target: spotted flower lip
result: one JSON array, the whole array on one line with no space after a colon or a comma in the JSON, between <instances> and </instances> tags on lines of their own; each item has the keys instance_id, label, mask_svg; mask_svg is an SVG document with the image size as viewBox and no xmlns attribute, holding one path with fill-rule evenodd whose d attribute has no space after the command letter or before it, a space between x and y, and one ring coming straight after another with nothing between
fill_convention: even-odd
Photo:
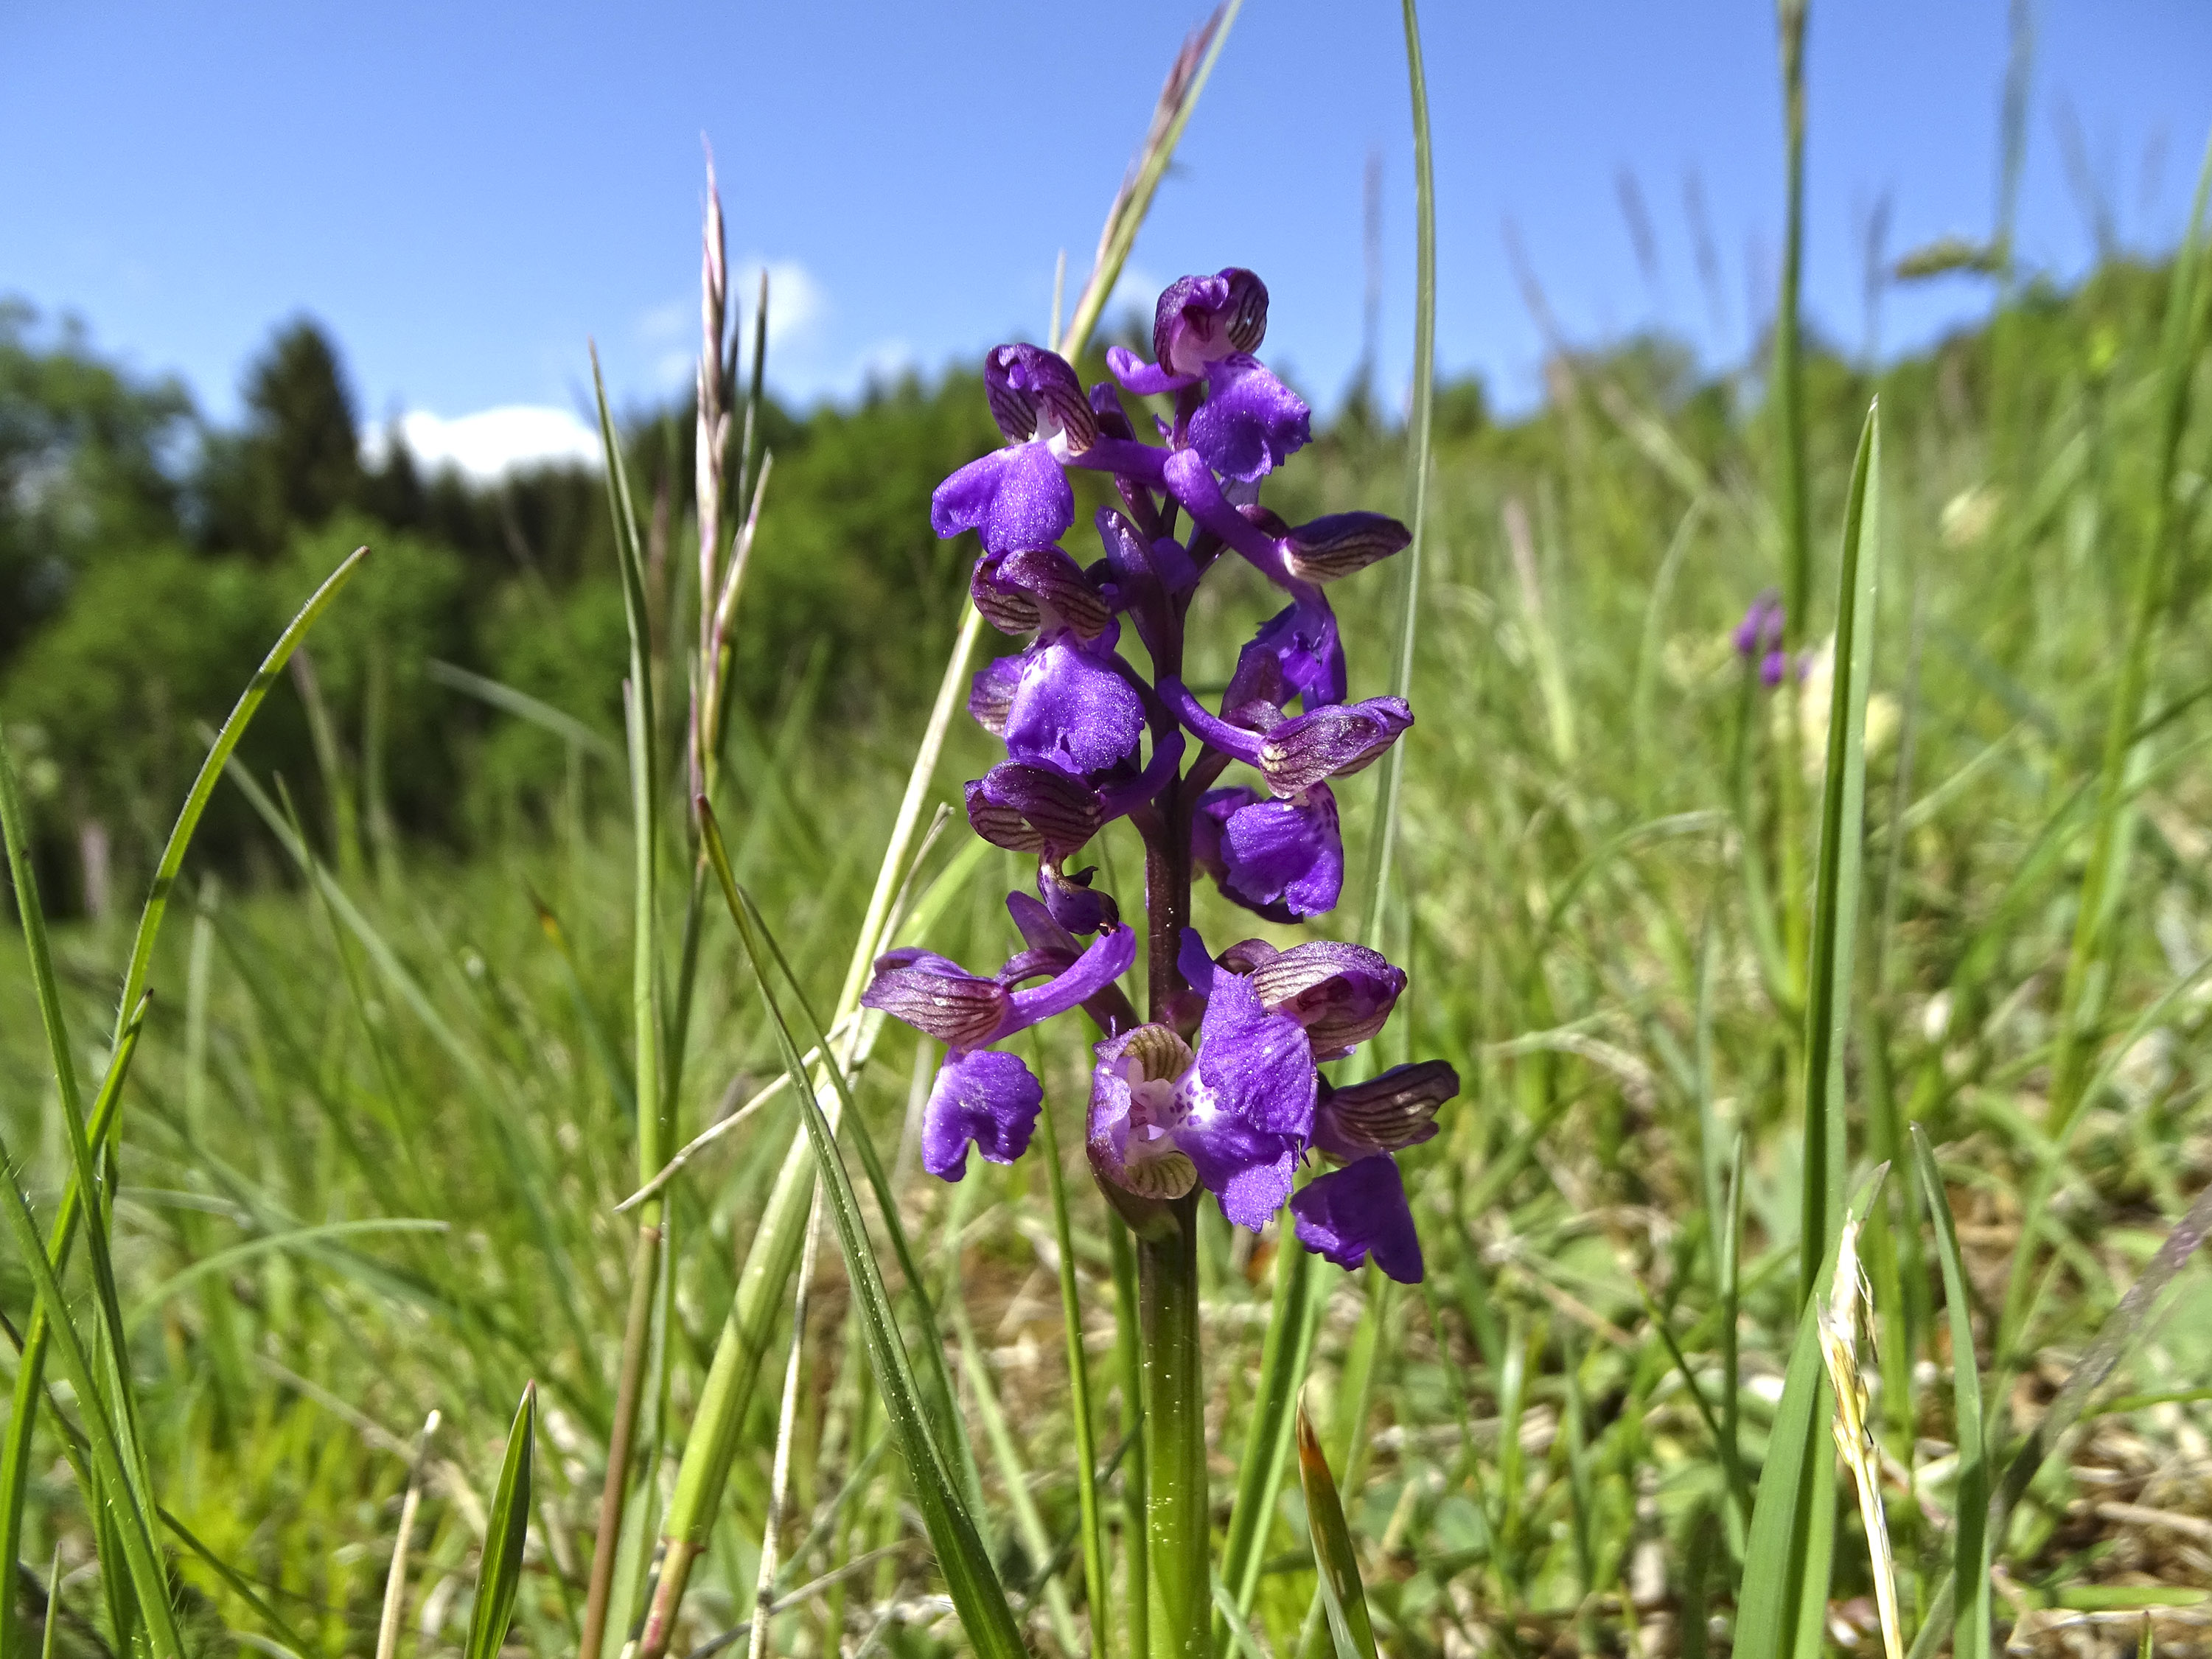
<instances>
[{"instance_id":1,"label":"spotted flower lip","mask_svg":"<svg viewBox=\"0 0 2212 1659\"><path fill-rule=\"evenodd\" d=\"M1350 1163L1380 1152L1395 1152L1429 1140L1437 1131L1433 1118L1442 1104L1458 1094L1461 1082L1454 1067L1442 1060L1429 1060L1393 1068L1361 1083L1333 1089L1324 1083L1316 1109L1313 1143L1316 1149L1339 1162Z\"/></svg>"},{"instance_id":2,"label":"spotted flower lip","mask_svg":"<svg viewBox=\"0 0 2212 1659\"><path fill-rule=\"evenodd\" d=\"M938 486L931 501L931 528L941 539L976 530L988 553L1054 545L1073 522L1073 493L1060 461L1044 441L1027 441L994 451L963 466Z\"/></svg>"},{"instance_id":3,"label":"spotted flower lip","mask_svg":"<svg viewBox=\"0 0 2212 1659\"><path fill-rule=\"evenodd\" d=\"M1343 846L1334 795L1323 783L1311 786L1299 802L1280 800L1241 786L1215 789L1200 797L1193 818L1193 864L1213 877L1221 893L1268 921L1288 923L1330 911L1340 897L1344 872Z\"/></svg>"},{"instance_id":4,"label":"spotted flower lip","mask_svg":"<svg viewBox=\"0 0 2212 1659\"><path fill-rule=\"evenodd\" d=\"M1088 643L1070 632L1042 639L1024 657L1010 692L1002 735L1012 761L1044 764L1090 781L1121 769L1133 769L1146 720L1143 699L1112 653L1110 638Z\"/></svg>"},{"instance_id":5,"label":"spotted flower lip","mask_svg":"<svg viewBox=\"0 0 2212 1659\"><path fill-rule=\"evenodd\" d=\"M1257 1231L1288 1198L1298 1150L1310 1131L1318 1079L1301 1027L1286 1017L1265 1010L1240 978L1224 975L1206 1006L1195 1054L1170 1027L1147 1024L1097 1044L1088 1139L1091 1161L1100 1177L1140 1198L1180 1197L1200 1184L1214 1194L1231 1222Z\"/></svg>"},{"instance_id":6,"label":"spotted flower lip","mask_svg":"<svg viewBox=\"0 0 2212 1659\"><path fill-rule=\"evenodd\" d=\"M1424 1262L1418 1235L1396 1162L1386 1154L1366 1158L1311 1181L1289 1200L1297 1237L1307 1248L1348 1271L1370 1259L1387 1275L1401 1283L1419 1283L1423 1276Z\"/></svg>"}]
</instances>

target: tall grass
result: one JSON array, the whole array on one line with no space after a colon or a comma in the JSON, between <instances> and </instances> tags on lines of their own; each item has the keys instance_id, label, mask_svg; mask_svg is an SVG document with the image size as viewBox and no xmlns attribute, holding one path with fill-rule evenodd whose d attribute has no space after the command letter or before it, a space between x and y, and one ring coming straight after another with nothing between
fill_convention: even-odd
<instances>
[{"instance_id":1,"label":"tall grass","mask_svg":"<svg viewBox=\"0 0 2212 1659\"><path fill-rule=\"evenodd\" d=\"M2163 1652L2203 1638L2212 1285L2191 1255L2212 1219L2207 1118L2212 653L2203 633L2205 249L2192 239L2169 267L2111 270L2068 300L2025 291L2003 317L2008 434L1980 396L1992 344L1970 337L1869 380L1797 340L1770 410L1671 390L1636 349L1576 355L1553 404L1514 428L1457 435L1339 431L1274 505L1287 515L1381 498L1410 477L1422 550L1402 592L1346 599L1347 629L1395 638L1419 719L1404 775L1379 767L1343 792L1371 938L1389 937L1413 986L1375 1063L1442 1053L1468 1081L1437 1139L1406 1158L1429 1277L1385 1303L1279 1238L1238 1236L1203 1211L1193 1247L1207 1370L1192 1508L1212 1528L1209 1583L1218 1652L1819 1652L1843 1626L1875 1642L1869 1498L1893 1543L1899 1619L1917 1651L2092 1642L2148 1609ZM204 1651L225 1631L267 1651L576 1651L597 1620L601 1650L1146 1651L1145 1439L1127 1347L1133 1257L1079 1158L1088 1055L1067 1036L1041 1045L1054 1162L975 1168L957 1188L908 1178L930 1060L849 1016L866 959L887 942L987 955L1010 861L931 822L987 747L952 712L975 634L951 630L939 709L858 730L797 696L766 714L729 699L703 744L682 712L685 670L634 636L629 774L590 772L573 823L468 865L408 848L381 878L290 817L282 781L224 771L239 732L350 566L301 612L213 745L136 933L44 925L15 811L5 816L27 952L0 986L9 1237L0 1288L19 1358L1 1470L3 1650ZM1849 1207L1883 1342L1867 1412L1878 1489L1840 1501L1816 1319ZM1186 53L1068 333L1086 339L1222 33ZM270 874L244 890L192 883L190 833L216 787L246 792L269 826ZM1771 696L1729 651L1728 629L1775 571L1780 521L1795 649L1820 659ZM1190 683L1221 684L1258 584L1201 592ZM754 559L775 559L773 496L741 440L734 499L765 501ZM616 1213L693 1133L730 1118L638 1207ZM817 1180L835 1249L800 1276ZM198 902L194 939L160 926L179 879ZM1196 919L1212 938L1253 929L1206 892ZM1097 849L1110 877L1139 858L1123 825Z\"/></svg>"}]
</instances>

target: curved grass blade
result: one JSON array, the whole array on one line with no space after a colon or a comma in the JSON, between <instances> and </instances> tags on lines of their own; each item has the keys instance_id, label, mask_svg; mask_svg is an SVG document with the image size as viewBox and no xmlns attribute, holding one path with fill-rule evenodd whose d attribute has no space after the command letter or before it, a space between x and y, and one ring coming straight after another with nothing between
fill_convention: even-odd
<instances>
[{"instance_id":1,"label":"curved grass blade","mask_svg":"<svg viewBox=\"0 0 2212 1659\"><path fill-rule=\"evenodd\" d=\"M703 799L698 805L703 846L744 948L800 1109L851 1280L854 1297L876 1385L908 1464L911 1484L941 1571L971 1646L987 1659L1023 1659L1026 1650L1002 1586L924 1410L849 1176L836 1146L835 1133L815 1097L800 1049L786 1022L769 975L770 947L732 877L716 821Z\"/></svg>"},{"instance_id":2,"label":"curved grass blade","mask_svg":"<svg viewBox=\"0 0 2212 1659\"><path fill-rule=\"evenodd\" d=\"M1941 1174L1925 1131L1916 1123L1911 1131L1915 1164L1933 1223L1951 1334L1959 1468L1953 1570L1956 1582L1970 1588L1954 1613L1954 1659L1988 1659L1991 1650L1990 1540L1987 1530L1989 1478L1981 1386L1974 1351L1970 1300L1954 1218Z\"/></svg>"},{"instance_id":3,"label":"curved grass blade","mask_svg":"<svg viewBox=\"0 0 2212 1659\"><path fill-rule=\"evenodd\" d=\"M520 1579L530 1514L535 1425L535 1381L526 1383L510 1432L489 1518L481 1568L465 1651L465 1659L496 1659L511 1625Z\"/></svg>"},{"instance_id":4,"label":"curved grass blade","mask_svg":"<svg viewBox=\"0 0 2212 1659\"><path fill-rule=\"evenodd\" d=\"M272 1251L309 1249L320 1241L372 1233L448 1231L452 1224L441 1219L403 1217L334 1223L289 1230L248 1240L195 1261L142 1296L125 1315L125 1331L134 1332L172 1297L205 1278L224 1272L239 1262Z\"/></svg>"},{"instance_id":5,"label":"curved grass blade","mask_svg":"<svg viewBox=\"0 0 2212 1659\"><path fill-rule=\"evenodd\" d=\"M138 1496L138 1485L126 1461L126 1448L110 1415L90 1358L75 1328L27 1203L15 1178L15 1159L3 1142L0 1142L0 1188L5 1188L5 1202L0 1204L17 1249L48 1312L46 1322L82 1412L94 1469L125 1557L137 1609L155 1652L164 1659L182 1659L184 1647L169 1601L167 1574ZM30 1356L27 1349L22 1368L27 1370Z\"/></svg>"},{"instance_id":6,"label":"curved grass blade","mask_svg":"<svg viewBox=\"0 0 2212 1659\"><path fill-rule=\"evenodd\" d=\"M1356 1553L1336 1487L1318 1437L1302 1403L1297 1412L1296 1426L1300 1470L1322 1601L1339 1659L1377 1659L1377 1651L1368 1613Z\"/></svg>"}]
</instances>

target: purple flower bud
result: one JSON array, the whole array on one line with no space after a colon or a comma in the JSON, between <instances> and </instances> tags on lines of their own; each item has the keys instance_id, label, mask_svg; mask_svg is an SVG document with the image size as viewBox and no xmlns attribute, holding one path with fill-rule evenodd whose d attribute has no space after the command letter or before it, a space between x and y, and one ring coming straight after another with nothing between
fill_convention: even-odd
<instances>
[{"instance_id":1,"label":"purple flower bud","mask_svg":"<svg viewBox=\"0 0 2212 1659\"><path fill-rule=\"evenodd\" d=\"M1361 511L1326 516L1297 527L1279 538L1286 544L1286 563L1291 574L1303 580L1321 584L1350 575L1403 550L1411 541L1411 533L1402 523L1384 515Z\"/></svg>"},{"instance_id":2,"label":"purple flower bud","mask_svg":"<svg viewBox=\"0 0 2212 1659\"><path fill-rule=\"evenodd\" d=\"M1442 1104L1459 1093L1460 1081L1454 1068L1441 1060L1398 1066L1365 1082L1333 1090L1324 1082L1317 1105L1312 1144L1318 1150L1340 1162L1351 1163L1379 1152L1393 1152L1428 1140L1437 1132L1433 1118Z\"/></svg>"},{"instance_id":3,"label":"purple flower bud","mask_svg":"<svg viewBox=\"0 0 2212 1659\"><path fill-rule=\"evenodd\" d=\"M910 947L888 952L876 960L873 979L861 998L862 1006L879 1010L955 1050L978 1048L998 1036L1012 1006L1012 994L999 980L975 975L948 958Z\"/></svg>"},{"instance_id":4,"label":"purple flower bud","mask_svg":"<svg viewBox=\"0 0 2212 1659\"><path fill-rule=\"evenodd\" d=\"M1096 417L1098 435L1104 438L1126 441L1134 441L1134 430L1120 401L1116 389L1110 381L1100 381L1089 389L1089 404Z\"/></svg>"},{"instance_id":5,"label":"purple flower bud","mask_svg":"<svg viewBox=\"0 0 2212 1659\"><path fill-rule=\"evenodd\" d=\"M1018 443L1064 436L1066 454L1081 455L1098 436L1097 418L1073 369L1058 355L1029 343L1002 344L986 355L984 371L987 394L994 420L1009 440Z\"/></svg>"},{"instance_id":6,"label":"purple flower bud","mask_svg":"<svg viewBox=\"0 0 2212 1659\"><path fill-rule=\"evenodd\" d=\"M1759 672L1762 685L1770 690L1778 687L1789 672L1790 659L1785 652L1778 647L1766 653L1760 661ZM1798 678L1802 679L1805 673L1805 664L1801 660L1798 670Z\"/></svg>"},{"instance_id":7,"label":"purple flower bud","mask_svg":"<svg viewBox=\"0 0 2212 1659\"><path fill-rule=\"evenodd\" d=\"M1016 1161L1028 1147L1042 1101L1042 1087L1018 1056L988 1050L952 1057L939 1069L924 1111L920 1149L924 1167L942 1179L957 1182L964 1176L968 1146L971 1141L987 1160L1005 1164Z\"/></svg>"},{"instance_id":8,"label":"purple flower bud","mask_svg":"<svg viewBox=\"0 0 2212 1659\"><path fill-rule=\"evenodd\" d=\"M1212 790L1200 797L1193 820L1193 856L1194 866L1213 877L1224 896L1271 921L1285 923L1333 909L1340 896L1344 869L1342 842L1334 797L1325 784L1310 785L1301 801L1279 800L1244 787Z\"/></svg>"},{"instance_id":9,"label":"purple flower bud","mask_svg":"<svg viewBox=\"0 0 2212 1659\"><path fill-rule=\"evenodd\" d=\"M999 630L1010 635L1064 629L1085 640L1096 640L1111 620L1107 602L1068 554L1054 546L985 554L978 562L971 578L971 596L978 611Z\"/></svg>"},{"instance_id":10,"label":"purple flower bud","mask_svg":"<svg viewBox=\"0 0 2212 1659\"><path fill-rule=\"evenodd\" d=\"M1104 805L1096 790L1053 767L1010 761L993 767L984 778L964 785L966 811L972 828L989 843L1013 851L1040 854L1059 860L1079 849L1096 834L1105 820Z\"/></svg>"},{"instance_id":11,"label":"purple flower bud","mask_svg":"<svg viewBox=\"0 0 2212 1659\"><path fill-rule=\"evenodd\" d=\"M1407 982L1407 975L1377 952L1353 944L1314 940L1281 951L1253 969L1249 977L1253 991L1264 1008L1289 1016L1304 1028L1317 1061L1340 1058L1381 1030Z\"/></svg>"},{"instance_id":12,"label":"purple flower bud","mask_svg":"<svg viewBox=\"0 0 2212 1659\"><path fill-rule=\"evenodd\" d=\"M1087 935L1119 921L1118 907L1111 895L1093 887L1096 867L1069 873L1050 860L1041 860L1037 878L1038 891L1052 920L1071 935Z\"/></svg>"},{"instance_id":13,"label":"purple flower bud","mask_svg":"<svg viewBox=\"0 0 2212 1659\"><path fill-rule=\"evenodd\" d=\"M1267 733L1260 744L1256 762L1273 794L1293 799L1314 784L1333 777L1352 775L1372 763L1413 720L1404 700L1387 696L1350 705L1327 706L1291 719Z\"/></svg>"},{"instance_id":14,"label":"purple flower bud","mask_svg":"<svg viewBox=\"0 0 2212 1659\"><path fill-rule=\"evenodd\" d=\"M1309 1249L1349 1271L1370 1257L1387 1275L1401 1283L1419 1283L1425 1268L1419 1238L1396 1162L1387 1156L1369 1157L1314 1180L1291 1198L1297 1238Z\"/></svg>"},{"instance_id":15,"label":"purple flower bud","mask_svg":"<svg viewBox=\"0 0 2212 1659\"><path fill-rule=\"evenodd\" d=\"M974 675L967 705L969 713L986 731L997 737L1004 738L1011 702L1020 678L1024 658L1007 657L990 659Z\"/></svg>"},{"instance_id":16,"label":"purple flower bud","mask_svg":"<svg viewBox=\"0 0 2212 1659\"><path fill-rule=\"evenodd\" d=\"M1170 374L1198 374L1229 355L1256 352L1265 336L1269 298L1264 283L1251 270L1231 267L1212 276L1186 276L1170 284L1157 301L1153 339L1155 359Z\"/></svg>"}]
</instances>

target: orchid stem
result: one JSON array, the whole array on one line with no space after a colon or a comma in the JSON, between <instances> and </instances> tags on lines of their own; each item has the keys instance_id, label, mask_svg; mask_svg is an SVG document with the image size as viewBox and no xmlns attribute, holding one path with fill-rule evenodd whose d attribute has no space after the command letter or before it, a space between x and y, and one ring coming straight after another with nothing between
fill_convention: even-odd
<instances>
[{"instance_id":1,"label":"orchid stem","mask_svg":"<svg viewBox=\"0 0 2212 1659\"><path fill-rule=\"evenodd\" d=\"M1172 1205L1172 1222L1158 1238L1139 1238L1137 1249L1143 1351L1150 1650L1153 1659L1204 1659L1210 1648L1211 1602L1208 1584L1208 1526L1197 1255L1197 1200L1194 1194Z\"/></svg>"}]
</instances>

